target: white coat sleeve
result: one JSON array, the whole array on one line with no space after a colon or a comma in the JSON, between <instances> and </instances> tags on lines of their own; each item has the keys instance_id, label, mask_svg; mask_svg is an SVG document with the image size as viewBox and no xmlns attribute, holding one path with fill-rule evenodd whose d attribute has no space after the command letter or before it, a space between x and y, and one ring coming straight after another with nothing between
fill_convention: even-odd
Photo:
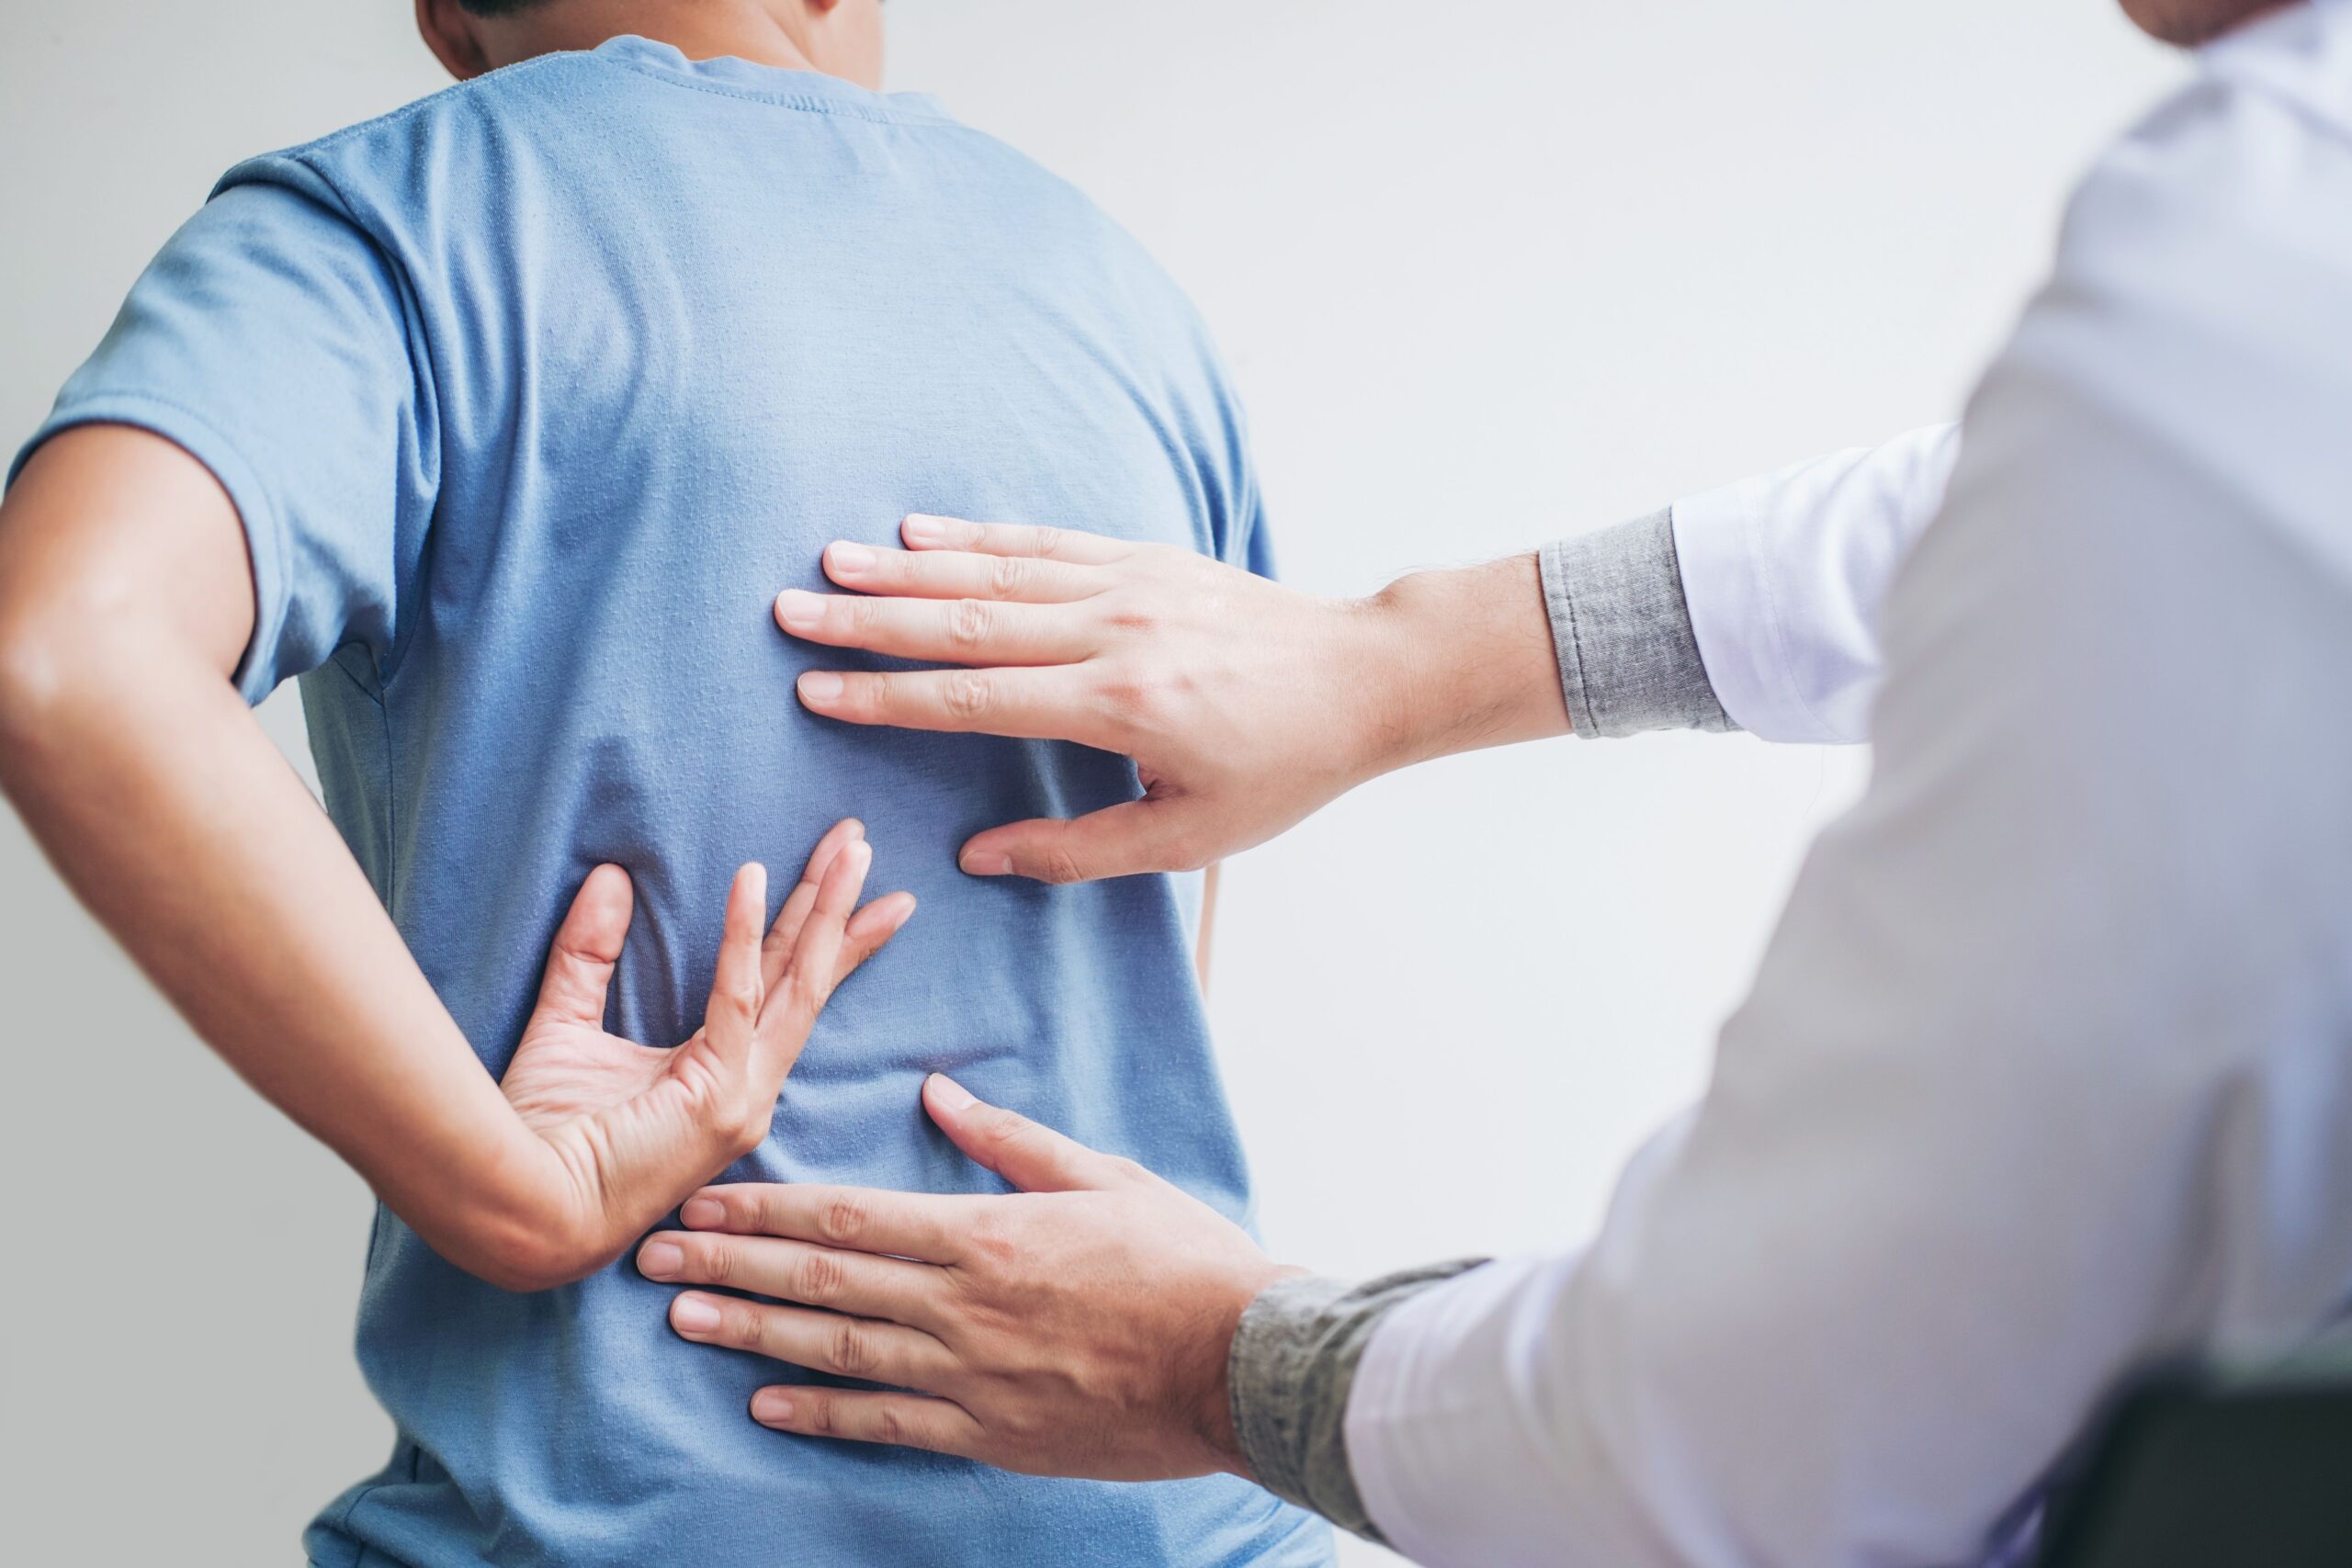
<instances>
[{"instance_id":1,"label":"white coat sleeve","mask_svg":"<svg viewBox=\"0 0 2352 1568\"><path fill-rule=\"evenodd\" d=\"M1851 743L1868 739L1869 716L1881 677L1880 612L1895 570L1939 509L1959 450L1959 427L1945 425L1914 431L1875 447L1840 452L1679 501L1672 509L1673 536L1692 634L1716 699L1735 724L1768 740Z\"/></svg>"}]
</instances>

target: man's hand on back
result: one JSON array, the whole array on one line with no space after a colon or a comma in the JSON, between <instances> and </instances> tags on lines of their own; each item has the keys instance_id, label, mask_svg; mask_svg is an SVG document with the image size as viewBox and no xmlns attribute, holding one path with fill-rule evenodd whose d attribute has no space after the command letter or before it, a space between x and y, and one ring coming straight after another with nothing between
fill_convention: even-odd
<instances>
[{"instance_id":1,"label":"man's hand on back","mask_svg":"<svg viewBox=\"0 0 2352 1568\"><path fill-rule=\"evenodd\" d=\"M859 823L844 820L822 838L763 941L758 931L765 899L763 870L747 865L735 879L705 1025L687 1042L669 1051L646 1047L608 1033L603 1023L610 980L627 935L634 896L626 872L609 864L592 871L553 941L537 1007L501 1084L521 1120L556 1152L563 1193L553 1207L572 1213L571 1273L588 1271L618 1255L690 1187L755 1147L767 1132L777 1095L832 989L890 940L914 911L911 895L895 892L857 909L856 900L872 859Z\"/></svg>"},{"instance_id":2,"label":"man's hand on back","mask_svg":"<svg viewBox=\"0 0 2352 1568\"><path fill-rule=\"evenodd\" d=\"M1196 869L1272 838L1355 785L1398 766L1449 752L1565 732L1566 725L1533 558L1409 577L1368 600L1318 599L1182 549L1066 531L915 515L903 524L904 551L837 542L823 556L827 576L859 597L787 591L776 600L776 620L786 633L816 643L974 668L915 672L807 673L797 689L812 712L848 722L1075 741L1134 758L1147 794L1072 821L1033 820L984 830L959 855L966 872L1064 883L1148 872Z\"/></svg>"}]
</instances>

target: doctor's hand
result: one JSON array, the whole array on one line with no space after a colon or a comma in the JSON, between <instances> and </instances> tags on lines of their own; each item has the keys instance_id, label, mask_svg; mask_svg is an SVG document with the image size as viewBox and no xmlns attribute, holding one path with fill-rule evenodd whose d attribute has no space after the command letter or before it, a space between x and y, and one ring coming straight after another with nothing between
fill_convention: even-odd
<instances>
[{"instance_id":1,"label":"doctor's hand","mask_svg":"<svg viewBox=\"0 0 2352 1568\"><path fill-rule=\"evenodd\" d=\"M797 684L802 703L819 715L846 722L1069 740L1133 758L1145 795L1070 821L1034 820L991 828L966 842L958 860L966 873L1066 883L1147 872L1194 870L1273 837L1349 789L1388 770L1445 753L1566 732L1567 725L1533 556L1407 578L1367 600L1320 599L1176 547L1058 530L913 515L902 524L903 551L835 542L822 558L828 578L855 596L786 591L775 604L781 628L809 642L971 668L909 672L808 672Z\"/></svg>"},{"instance_id":2,"label":"doctor's hand","mask_svg":"<svg viewBox=\"0 0 2352 1568\"><path fill-rule=\"evenodd\" d=\"M721 1286L795 1305L689 1291L672 1303L671 1325L688 1340L754 1352L818 1371L892 1385L888 1393L790 1385L763 1388L751 1400L752 1417L779 1432L931 1450L1029 1473L1139 1482L1245 1471L1229 1416L1227 1360L1237 1324L1258 1292L1284 1275L1236 1224L1132 1162L1099 1154L934 1077L923 1088L929 1114L967 1154L1023 1190L1016 1195L914 1195L853 1189L741 1184L706 1189L684 1207L686 1230L650 1236L637 1255L641 1273L658 1280Z\"/></svg>"},{"instance_id":3,"label":"doctor's hand","mask_svg":"<svg viewBox=\"0 0 2352 1568\"><path fill-rule=\"evenodd\" d=\"M844 820L821 838L774 924L762 935L766 881L761 866L745 865L733 879L705 1024L673 1049L650 1048L605 1032L605 997L629 927L633 900L631 880L617 865L599 866L585 880L551 945L538 1000L500 1086L516 1115L556 1156L546 1210L557 1261L542 1278L503 1281L519 1288L543 1288L583 1276L613 1260L686 1195L756 1146L768 1133L779 1090L835 987L892 937L914 911L912 896L898 892L857 907L872 856L859 823Z\"/></svg>"}]
</instances>

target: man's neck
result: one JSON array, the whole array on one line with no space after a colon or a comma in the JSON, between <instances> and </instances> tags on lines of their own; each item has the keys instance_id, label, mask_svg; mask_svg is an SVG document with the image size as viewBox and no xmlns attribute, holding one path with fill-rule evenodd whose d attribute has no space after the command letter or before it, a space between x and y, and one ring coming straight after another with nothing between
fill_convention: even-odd
<instances>
[{"instance_id":1,"label":"man's neck","mask_svg":"<svg viewBox=\"0 0 2352 1568\"><path fill-rule=\"evenodd\" d=\"M757 63L798 70L817 70L779 17L780 8L756 0L553 0L503 19L483 32L498 66L553 51L592 50L615 37L631 33L670 45L695 61L730 55Z\"/></svg>"}]
</instances>

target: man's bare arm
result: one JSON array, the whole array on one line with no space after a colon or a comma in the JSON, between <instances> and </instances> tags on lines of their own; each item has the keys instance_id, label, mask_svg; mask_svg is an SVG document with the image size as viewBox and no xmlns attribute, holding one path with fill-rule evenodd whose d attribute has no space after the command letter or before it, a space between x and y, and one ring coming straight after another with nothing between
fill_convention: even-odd
<instances>
[{"instance_id":1,"label":"man's bare arm","mask_svg":"<svg viewBox=\"0 0 2352 1568\"><path fill-rule=\"evenodd\" d=\"M830 955L817 983L786 971L791 950L759 962L763 882L749 868L735 890L707 1035L741 1013L726 1061L685 1063L611 1120L571 1140L534 1131L516 1115L430 987L347 849L231 684L255 621L253 582L240 519L209 472L174 444L123 426L91 426L62 434L40 448L0 507L0 784L66 880L197 1029L254 1088L345 1157L400 1216L454 1263L508 1288L542 1288L593 1270L765 1132L776 1088L836 976ZM841 882L799 900L803 917L818 904L837 946L869 858L859 842L834 857Z\"/></svg>"},{"instance_id":2,"label":"man's bare arm","mask_svg":"<svg viewBox=\"0 0 2352 1568\"><path fill-rule=\"evenodd\" d=\"M238 516L210 473L175 446L143 432L103 425L64 433L35 455L0 513L0 782L67 882L198 1030L255 1089L348 1158L402 1216L478 1272L526 1271L543 1249L528 1165L541 1157L424 979L334 829L255 721L230 682L254 624L254 594Z\"/></svg>"}]
</instances>

